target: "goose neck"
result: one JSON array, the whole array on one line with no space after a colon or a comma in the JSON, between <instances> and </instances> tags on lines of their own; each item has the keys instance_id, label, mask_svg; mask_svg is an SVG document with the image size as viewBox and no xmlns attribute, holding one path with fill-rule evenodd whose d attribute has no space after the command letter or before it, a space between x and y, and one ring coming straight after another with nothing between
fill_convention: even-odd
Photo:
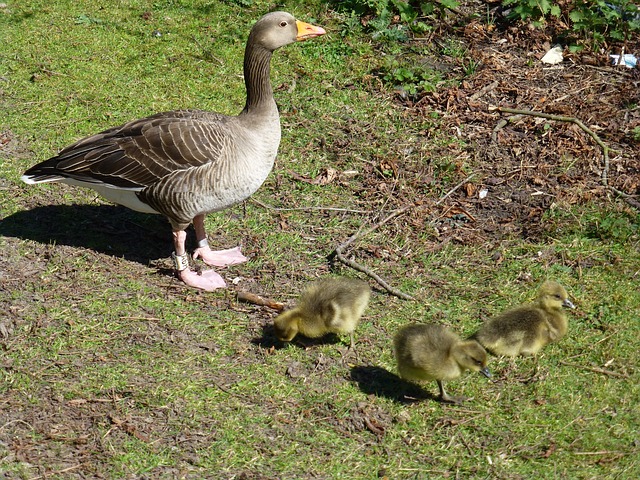
<instances>
[{"instance_id":1,"label":"goose neck","mask_svg":"<svg viewBox=\"0 0 640 480\"><path fill-rule=\"evenodd\" d=\"M253 111L265 109L265 107L270 108L274 105L274 101L272 88L270 80L270 61L273 53L266 48L250 43L246 46L244 61L244 75L247 97L244 112L249 113Z\"/></svg>"}]
</instances>

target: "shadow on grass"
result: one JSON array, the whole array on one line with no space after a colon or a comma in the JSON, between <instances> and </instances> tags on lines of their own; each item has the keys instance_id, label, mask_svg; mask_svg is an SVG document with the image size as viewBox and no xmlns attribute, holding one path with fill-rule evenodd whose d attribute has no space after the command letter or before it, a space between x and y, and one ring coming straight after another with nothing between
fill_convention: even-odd
<instances>
[{"instance_id":1,"label":"shadow on grass","mask_svg":"<svg viewBox=\"0 0 640 480\"><path fill-rule=\"evenodd\" d=\"M404 380L398 376L381 367L371 366L356 366L351 369L351 379L358 384L361 391L365 393L387 398L400 403L408 404L426 400L439 401L438 397L424 390L419 386Z\"/></svg>"},{"instance_id":2,"label":"shadow on grass","mask_svg":"<svg viewBox=\"0 0 640 480\"><path fill-rule=\"evenodd\" d=\"M0 220L0 235L31 240L44 244L53 244L89 248L105 254L122 257L128 260L146 264L151 260L168 257L173 249L170 225L163 216L139 213L121 206L99 205L49 205L36 207L29 210L20 211Z\"/></svg>"},{"instance_id":3,"label":"shadow on grass","mask_svg":"<svg viewBox=\"0 0 640 480\"><path fill-rule=\"evenodd\" d=\"M273 348L277 350L291 347L304 349L319 345L334 344L341 343L341 338L337 335L331 333L318 338L309 338L299 335L294 338L291 342L285 342L280 340L276 337L274 328L272 323L270 323L262 326L263 331L261 337L258 337L251 340L252 343L262 348L269 349Z\"/></svg>"}]
</instances>

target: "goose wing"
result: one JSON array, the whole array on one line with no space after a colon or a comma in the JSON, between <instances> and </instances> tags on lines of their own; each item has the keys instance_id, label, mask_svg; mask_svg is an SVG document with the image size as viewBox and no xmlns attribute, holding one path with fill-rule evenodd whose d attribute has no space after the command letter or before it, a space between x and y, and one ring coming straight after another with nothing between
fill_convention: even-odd
<instances>
[{"instance_id":1,"label":"goose wing","mask_svg":"<svg viewBox=\"0 0 640 480\"><path fill-rule=\"evenodd\" d=\"M177 171L198 167L208 163L215 163L222 155L227 122L230 117L210 112L195 110L178 110L158 114L124 124L85 138L64 149L55 157L36 165L25 172L23 179L29 183L39 183L69 179L113 188L139 191L155 184L168 175Z\"/></svg>"}]
</instances>

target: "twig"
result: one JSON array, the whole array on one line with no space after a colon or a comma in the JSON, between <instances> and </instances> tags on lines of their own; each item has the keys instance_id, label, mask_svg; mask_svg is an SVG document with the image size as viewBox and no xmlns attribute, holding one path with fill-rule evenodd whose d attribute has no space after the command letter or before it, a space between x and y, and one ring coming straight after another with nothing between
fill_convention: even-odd
<instances>
[{"instance_id":1,"label":"twig","mask_svg":"<svg viewBox=\"0 0 640 480\"><path fill-rule=\"evenodd\" d=\"M414 300L414 297L392 287L378 275L366 267L352 260L345 257L343 253L338 251L339 246L331 255L329 259L336 258L341 262L350 267L367 275L372 278L386 290L393 295L406 300Z\"/></svg>"},{"instance_id":2,"label":"twig","mask_svg":"<svg viewBox=\"0 0 640 480\"><path fill-rule=\"evenodd\" d=\"M571 452L575 455L610 455L608 454L622 456L627 455L625 452L613 451L597 451L593 452Z\"/></svg>"},{"instance_id":3,"label":"twig","mask_svg":"<svg viewBox=\"0 0 640 480\"><path fill-rule=\"evenodd\" d=\"M44 479L50 476L54 476L74 470L79 468L83 466L83 464L82 463L60 470L56 471L52 471L44 475L40 475L35 477L33 477L29 480L35 480Z\"/></svg>"},{"instance_id":4,"label":"twig","mask_svg":"<svg viewBox=\"0 0 640 480\"><path fill-rule=\"evenodd\" d=\"M338 246L336 250L340 249L342 251L350 245L356 240L367 235L397 216L414 207L416 204L410 204L400 208L392 212L386 217L382 220L362 233L359 231L353 235L342 244Z\"/></svg>"},{"instance_id":5,"label":"twig","mask_svg":"<svg viewBox=\"0 0 640 480\"><path fill-rule=\"evenodd\" d=\"M237 300L246 302L261 306L266 306L275 310L280 311L284 310L284 304L267 298L265 298L253 293L239 290L235 293L237 293Z\"/></svg>"},{"instance_id":6,"label":"twig","mask_svg":"<svg viewBox=\"0 0 640 480\"><path fill-rule=\"evenodd\" d=\"M353 243L357 240L369 234L389 221L417 205L414 204L408 204L392 212L386 217L365 231L360 230L347 239L344 243L340 244L336 248L328 257L330 261L335 258L344 264L371 277L386 290L393 295L406 300L414 300L414 297L392 287L378 275L366 267L348 258L344 255L344 251ZM457 190L469 181L476 174L472 174L451 189L436 201L434 205L439 205Z\"/></svg>"},{"instance_id":7,"label":"twig","mask_svg":"<svg viewBox=\"0 0 640 480\"><path fill-rule=\"evenodd\" d=\"M455 8L451 6L446 5L445 3L439 0L436 0L435 3L437 3L441 8L450 10L453 13L459 16L461 16L462 15L460 11Z\"/></svg>"},{"instance_id":8,"label":"twig","mask_svg":"<svg viewBox=\"0 0 640 480\"><path fill-rule=\"evenodd\" d=\"M327 257L331 262L334 258L356 270L366 274L377 282L386 290L393 295L406 300L413 300L413 297L403 292L392 287L379 276L365 266L361 265L354 261L347 258L343 253L346 248L359 238L369 234L395 217L414 207L414 204L410 204L394 211L378 223L363 232L358 231L343 243L336 247L335 250Z\"/></svg>"},{"instance_id":9,"label":"twig","mask_svg":"<svg viewBox=\"0 0 640 480\"><path fill-rule=\"evenodd\" d=\"M33 430L34 428L31 424L27 423L27 422L20 419L16 419L8 422L1 426L0 425L0 430L2 430L12 424L21 423Z\"/></svg>"},{"instance_id":10,"label":"twig","mask_svg":"<svg viewBox=\"0 0 640 480\"><path fill-rule=\"evenodd\" d=\"M315 207L307 207L287 208L275 207L264 203L252 197L251 200L260 206L266 209L280 212L281 211L331 211L348 213L367 214L373 213L371 211L348 209L344 208L330 207L323 207L319 206Z\"/></svg>"},{"instance_id":11,"label":"twig","mask_svg":"<svg viewBox=\"0 0 640 480\"><path fill-rule=\"evenodd\" d=\"M563 361L559 361L560 364L571 367L575 368L579 368L585 370L610 376L628 379L629 377L627 374L619 373L608 370L603 369L596 367L591 367L582 365L574 364Z\"/></svg>"},{"instance_id":12,"label":"twig","mask_svg":"<svg viewBox=\"0 0 640 480\"><path fill-rule=\"evenodd\" d=\"M465 179L461 182L451 189L434 204L435 205L437 206L457 190L469 181L475 176L475 174L471 174Z\"/></svg>"},{"instance_id":13,"label":"twig","mask_svg":"<svg viewBox=\"0 0 640 480\"><path fill-rule=\"evenodd\" d=\"M493 82L492 83L485 86L475 93L470 96L469 98L471 101L475 101L484 95L491 90L495 89L499 84L499 80L497 80Z\"/></svg>"},{"instance_id":14,"label":"twig","mask_svg":"<svg viewBox=\"0 0 640 480\"><path fill-rule=\"evenodd\" d=\"M592 138L601 149L603 156L603 167L601 175L601 179L604 186L623 198L631 205L637 208L640 206L640 203L634 200L633 196L619 190L609 185L608 178L608 174L610 166L609 153L610 149L600 138L594 131L589 128L580 120L574 117L557 115L540 112L535 112L530 110L514 109L507 107L491 107L490 110L497 110L501 112L510 113L517 115L527 115L557 121L573 123L576 125ZM494 134L497 132L495 128Z\"/></svg>"},{"instance_id":15,"label":"twig","mask_svg":"<svg viewBox=\"0 0 640 480\"><path fill-rule=\"evenodd\" d=\"M555 115L542 112L537 112L529 110L515 109L507 107L497 107L497 110L501 112L511 113L517 115L526 115L557 121L567 122L575 124L591 137L601 148L603 153L604 166L601 177L604 185L608 188L609 155L608 156L609 148L600 138L595 132L590 129L580 120L574 117Z\"/></svg>"}]
</instances>

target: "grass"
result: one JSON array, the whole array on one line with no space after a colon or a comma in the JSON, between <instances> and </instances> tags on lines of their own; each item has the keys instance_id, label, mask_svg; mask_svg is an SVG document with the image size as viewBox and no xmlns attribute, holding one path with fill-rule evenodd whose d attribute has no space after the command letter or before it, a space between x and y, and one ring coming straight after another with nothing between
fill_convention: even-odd
<instances>
[{"instance_id":1,"label":"grass","mask_svg":"<svg viewBox=\"0 0 640 480\"><path fill-rule=\"evenodd\" d=\"M640 303L637 213L614 201L584 205L556 204L544 213L545 234L534 241L508 237L474 244L442 243L426 210L401 218L355 243L357 259L419 300L408 303L377 289L356 336L358 358L346 357L345 338L280 348L269 331L274 312L238 302L228 290L207 294L180 287L169 274L170 230L163 220L110 207L91 192L60 185L25 186L18 179L25 169L88 133L157 111L189 107L236 113L242 106L241 52L250 23L271 5L260 0L243 9L232 2L103 2L100 7L77 2L10 3L0 11L0 44L11 46L0 53L0 134L12 139L0 152L1 311L7 316L0 320L0 473L9 478L501 478L636 478L638 474L639 379L637 369ZM438 130L438 119L418 116L393 102L392 93L372 73L384 65L372 41L358 32L341 37L341 19L322 2L309 1L289 7L298 17L328 26L330 36L282 49L274 56L272 77L282 114L283 139L275 170L253 200L207 219L207 227L217 242L242 243L253 259L224 273L245 288L290 303L310 279L329 274L357 275L343 266L330 271L325 255L355 232L379 220L376 214L401 206L406 191L419 192L423 200L436 200L476 168L473 158L460 158L464 142ZM531 298L543 278L555 278L566 286L578 307L570 316L570 335L534 359L492 360L493 381L469 374L447 385L452 393L474 397L462 407L435 402L436 382L420 389L398 380L389 340L399 327L412 321L438 321L467 336L487 317ZM295 175L313 179L328 168L359 173L324 186L295 180ZM311 208L337 206L344 212ZM413 191L413 175L421 181Z\"/></svg>"}]
</instances>

